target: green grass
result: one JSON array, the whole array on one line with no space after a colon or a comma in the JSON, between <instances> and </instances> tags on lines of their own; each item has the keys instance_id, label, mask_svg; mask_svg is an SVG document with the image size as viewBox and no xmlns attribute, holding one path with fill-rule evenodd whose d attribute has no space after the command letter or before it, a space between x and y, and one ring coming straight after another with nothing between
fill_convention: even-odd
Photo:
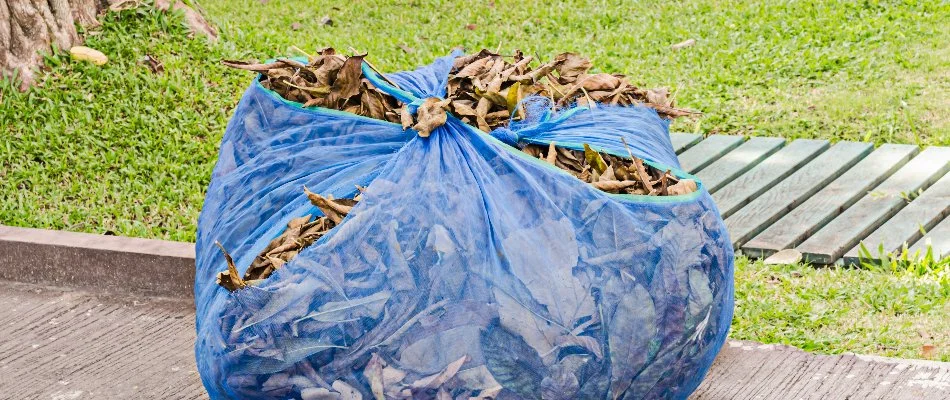
<instances>
[{"instance_id":1,"label":"green grass","mask_svg":"<svg viewBox=\"0 0 950 400\"><path fill-rule=\"evenodd\" d=\"M220 58L259 59L288 54L291 45L309 50L330 46L368 51L376 66L388 71L412 68L449 52L452 47L519 49L546 58L568 50L590 55L601 70L626 72L641 86L671 86L681 106L704 111L702 120L675 122L676 131L950 145L950 29L950 2L770 2L766 1L516 2L354 1L349 2L204 0L202 4L222 32L218 43L189 38L178 17L138 9L106 16L102 26L85 33L87 44L111 57L103 68L72 61L60 54L47 57L48 70L33 90L20 94L8 82L0 83L0 224L178 240L193 240L196 220L227 118L252 76L220 66ZM847 351L918 358L920 345L928 339L938 346L940 359L949 360L947 267L916 264L906 269L818 269L800 266L768 266L739 259L737 278L737 313L732 336L832 353ZM165 74L154 74L137 62L148 53L165 62ZM693 38L697 45L675 52L669 45ZM324 14L334 19L332 27L317 24ZM410 55L399 48L400 43L415 49Z\"/></svg>"},{"instance_id":2,"label":"green grass","mask_svg":"<svg viewBox=\"0 0 950 400\"><path fill-rule=\"evenodd\" d=\"M857 269L833 268L818 268L807 265L769 265L739 257L736 264L736 311L731 333L732 338L793 345L806 350L832 354L846 352L921 359L923 344L937 345L935 359L950 362L950 260L906 264L897 262Z\"/></svg>"},{"instance_id":3,"label":"green grass","mask_svg":"<svg viewBox=\"0 0 950 400\"><path fill-rule=\"evenodd\" d=\"M251 56L284 53L291 44L305 49L326 46L364 50L384 69L405 69L448 52L453 47L519 49L546 58L568 49L591 56L601 70L626 72L642 86L669 86L674 90L681 105L703 111L707 115L699 124L681 122L675 128L706 133L746 134L950 145L950 31L944 27L950 18L950 3L937 1L905 2L800 1L796 2L738 1L702 2L634 1L493 2L489 2L359 1L335 11L327 2L271 1L262 6L258 1L234 2L215 0L202 3L228 34L228 39ZM689 38L697 39L696 46L673 52L669 46ZM334 27L324 27L315 23L325 14L333 17ZM408 55L397 47L404 43L417 51ZM293 22L301 23L301 30L291 30ZM473 32L463 28L468 24L478 25Z\"/></svg>"},{"instance_id":4,"label":"green grass","mask_svg":"<svg viewBox=\"0 0 950 400\"><path fill-rule=\"evenodd\" d=\"M120 15L110 14L99 29L87 35L87 44L106 53L111 60L104 68L70 61L67 56L48 57L51 69L38 87L26 93L16 93L8 82L1 85L3 104L0 114L0 163L0 223L4 224L102 233L109 230L121 235L193 241L196 221L225 124L247 78L217 66L223 52L199 40L189 40L179 18L143 11L128 11ZM158 76L136 62L148 53L164 61L166 73Z\"/></svg>"}]
</instances>

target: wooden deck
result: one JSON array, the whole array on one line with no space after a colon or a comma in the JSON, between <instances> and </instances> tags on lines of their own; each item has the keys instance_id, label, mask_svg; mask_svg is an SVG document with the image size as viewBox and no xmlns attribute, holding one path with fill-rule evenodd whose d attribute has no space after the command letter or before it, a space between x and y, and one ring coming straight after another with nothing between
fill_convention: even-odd
<instances>
[{"instance_id":1,"label":"wooden deck","mask_svg":"<svg viewBox=\"0 0 950 400\"><path fill-rule=\"evenodd\" d=\"M684 170L701 179L719 206L736 250L753 257L766 257L782 249L798 249L806 261L817 264L853 264L860 261L862 244L875 259L883 252L894 254L906 249L921 254L930 246L935 256L950 256L950 147L931 147L921 150L917 146L888 144L876 148L870 143L840 142L833 144L825 140L802 139L789 141L779 138L714 135L704 138L696 134L672 133L671 138Z\"/></svg>"},{"instance_id":2,"label":"wooden deck","mask_svg":"<svg viewBox=\"0 0 950 400\"><path fill-rule=\"evenodd\" d=\"M197 400L209 398L200 383L194 356L195 316L191 298L183 297L178 299L126 294L110 294L0 281L0 346L0 399L168 399ZM728 340L701 386L690 398L694 400L771 399L893 399L897 400L944 399L950 397L950 363L847 355L815 355L787 346Z\"/></svg>"}]
</instances>

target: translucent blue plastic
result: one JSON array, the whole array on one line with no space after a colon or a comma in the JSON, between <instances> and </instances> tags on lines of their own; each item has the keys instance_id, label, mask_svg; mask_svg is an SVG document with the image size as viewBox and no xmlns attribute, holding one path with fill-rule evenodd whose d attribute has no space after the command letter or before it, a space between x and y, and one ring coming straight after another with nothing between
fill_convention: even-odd
<instances>
[{"instance_id":1,"label":"translucent blue plastic","mask_svg":"<svg viewBox=\"0 0 950 400\"><path fill-rule=\"evenodd\" d=\"M245 92L226 131L199 221L196 278L197 332L196 355L202 380L212 398L353 398L372 399L378 397L536 399L685 398L696 388L725 340L733 312L733 249L718 211L705 188L689 195L666 197L607 194L506 144L549 143L580 149L583 143L617 155L628 154L620 140L623 136L635 155L684 178L668 137L668 124L651 109L639 107L575 108L556 115L540 115L486 135L452 117L426 139L391 123L324 109L304 109L255 83ZM215 284L216 273L227 268L223 256L213 244L217 239L231 252L242 274L258 253L296 217L321 214L302 193L304 184L313 192L340 198L355 196L357 185L368 186L359 203L341 224L259 285L231 293ZM443 96L452 56L418 70L386 75L403 90L397 90L371 76L377 86L410 103L422 98Z\"/></svg>"}]
</instances>

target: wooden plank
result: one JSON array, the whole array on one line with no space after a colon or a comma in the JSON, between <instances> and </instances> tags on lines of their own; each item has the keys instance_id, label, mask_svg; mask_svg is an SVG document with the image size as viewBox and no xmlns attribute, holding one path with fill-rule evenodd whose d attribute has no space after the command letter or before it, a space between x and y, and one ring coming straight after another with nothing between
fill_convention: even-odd
<instances>
[{"instance_id":1,"label":"wooden plank","mask_svg":"<svg viewBox=\"0 0 950 400\"><path fill-rule=\"evenodd\" d=\"M871 143L840 142L770 189L725 219L726 225L733 243L737 248L779 219L783 215L799 205L873 151L874 147ZM728 187L716 193L715 197L727 192ZM725 206L717 200L719 207ZM750 173L739 179L745 179Z\"/></svg>"},{"instance_id":2,"label":"wooden plank","mask_svg":"<svg viewBox=\"0 0 950 400\"><path fill-rule=\"evenodd\" d=\"M830 147L828 140L815 140L804 139L794 141L757 165L716 192L713 196L723 218L727 218L741 207L785 178L826 150Z\"/></svg>"},{"instance_id":3,"label":"wooden plank","mask_svg":"<svg viewBox=\"0 0 950 400\"><path fill-rule=\"evenodd\" d=\"M671 133L670 136L673 148L676 154L679 154L701 141L703 139L702 135L697 134L683 133Z\"/></svg>"},{"instance_id":4,"label":"wooden plank","mask_svg":"<svg viewBox=\"0 0 950 400\"><path fill-rule=\"evenodd\" d=\"M910 253L924 255L928 246L932 248L935 258L950 257L950 217L948 217L930 230L910 248Z\"/></svg>"},{"instance_id":5,"label":"wooden plank","mask_svg":"<svg viewBox=\"0 0 950 400\"><path fill-rule=\"evenodd\" d=\"M826 400L860 399L865 400L928 400L947 399L950 394L950 363L924 360L900 359L849 354L833 355L823 355L808 353L789 346L744 341L728 340L717 357L702 383L689 400L700 400L765 399Z\"/></svg>"},{"instance_id":6,"label":"wooden plank","mask_svg":"<svg viewBox=\"0 0 950 400\"><path fill-rule=\"evenodd\" d=\"M753 137L739 147L725 155L700 171L696 175L702 182L709 192L713 193L781 148L785 142L784 138L761 137Z\"/></svg>"},{"instance_id":7,"label":"wooden plank","mask_svg":"<svg viewBox=\"0 0 950 400\"><path fill-rule=\"evenodd\" d=\"M869 190L878 184L907 162L918 150L917 146L909 145L884 144L883 145L799 206L793 209L783 217L757 235L742 247L743 254L759 257L764 257L783 249L793 248L855 202Z\"/></svg>"},{"instance_id":8,"label":"wooden plank","mask_svg":"<svg viewBox=\"0 0 950 400\"><path fill-rule=\"evenodd\" d=\"M929 231L950 212L950 173L940 179L902 209L895 215L847 253L844 258L844 264L856 264L860 262L860 248L862 243L867 249L873 261L877 259L882 245L885 252L893 254L914 243L923 235L920 230Z\"/></svg>"},{"instance_id":9,"label":"wooden plank","mask_svg":"<svg viewBox=\"0 0 950 400\"><path fill-rule=\"evenodd\" d=\"M718 159L731 150L742 144L744 138L740 136L724 135L712 135L679 155L680 164L683 170L689 173L695 173Z\"/></svg>"},{"instance_id":10,"label":"wooden plank","mask_svg":"<svg viewBox=\"0 0 950 400\"><path fill-rule=\"evenodd\" d=\"M0 356L3 372L0 376L0 399L135 399L198 400L209 399L199 377L194 350L196 336L194 307L190 299L176 300L138 296L122 296L4 282L0 282ZM823 355L808 353L794 347L728 339L691 400L753 399L887 399L894 400L945 399L950 390L950 363L921 360L894 359L852 355Z\"/></svg>"},{"instance_id":11,"label":"wooden plank","mask_svg":"<svg viewBox=\"0 0 950 400\"><path fill-rule=\"evenodd\" d=\"M912 192L925 188L944 174L950 167L950 147L929 147L860 200L820 230L797 247L807 261L820 264L829 264L833 263L862 239L896 213L906 204L900 194Z\"/></svg>"}]
</instances>

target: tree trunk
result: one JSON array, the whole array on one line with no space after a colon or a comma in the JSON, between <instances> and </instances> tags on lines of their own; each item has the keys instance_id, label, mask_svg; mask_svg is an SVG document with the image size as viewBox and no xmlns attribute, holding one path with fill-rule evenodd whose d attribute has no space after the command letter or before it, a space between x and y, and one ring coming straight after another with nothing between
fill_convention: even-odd
<instances>
[{"instance_id":1,"label":"tree trunk","mask_svg":"<svg viewBox=\"0 0 950 400\"><path fill-rule=\"evenodd\" d=\"M138 1L130 0L0 0L0 78L13 77L20 81L20 89L24 90L30 86L36 77L37 67L42 63L42 54L49 54L52 46L65 50L80 44L82 40L77 33L76 25L91 26L98 24L97 17L100 13L110 8L117 9L138 5ZM184 11L186 22L193 32L207 36L213 40L217 34L201 15L180 1L159 0L155 2L156 7L164 11L171 9Z\"/></svg>"}]
</instances>

